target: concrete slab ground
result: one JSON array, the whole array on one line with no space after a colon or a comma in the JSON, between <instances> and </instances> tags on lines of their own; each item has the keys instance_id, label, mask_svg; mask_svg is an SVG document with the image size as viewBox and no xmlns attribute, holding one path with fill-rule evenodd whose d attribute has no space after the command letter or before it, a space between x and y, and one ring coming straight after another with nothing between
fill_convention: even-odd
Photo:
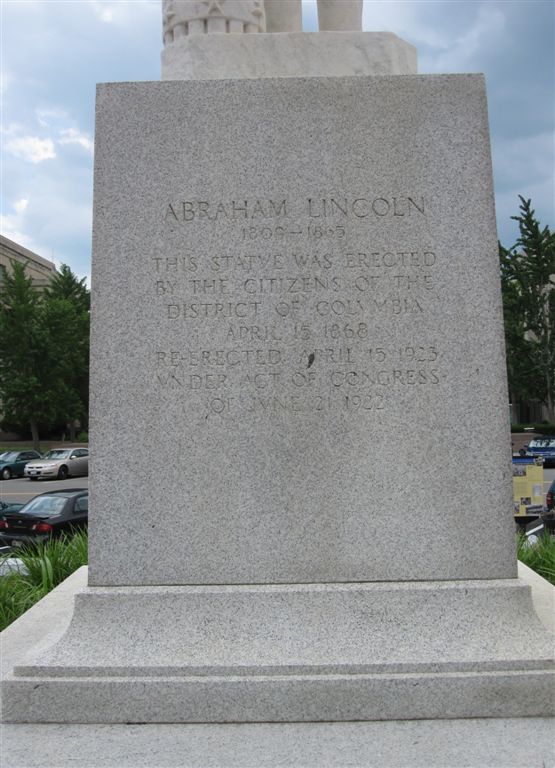
<instances>
[{"instance_id":1,"label":"concrete slab ground","mask_svg":"<svg viewBox=\"0 0 555 768\"><path fill-rule=\"evenodd\" d=\"M553 768L555 764L555 720L548 718L429 720L341 723L166 725L42 725L10 724L2 727L0 746L0 765L4 768L253 768L284 766L302 768L465 768ZM2 676L31 653L46 647L64 632L68 624L75 590L86 584L87 573L83 567L1 634ZM546 626L553 628L554 589L528 569L519 565L519 576L530 584L536 611Z\"/></svg>"},{"instance_id":2,"label":"concrete slab ground","mask_svg":"<svg viewBox=\"0 0 555 768\"><path fill-rule=\"evenodd\" d=\"M480 720L409 721L353 723L197 725L62 726L50 725L6 725L2 741L2 767L7 768L147 768L265 768L269 767L324 768L331 766L345 768L498 768L551 768L554 763L552 722L532 717L528 719Z\"/></svg>"}]
</instances>

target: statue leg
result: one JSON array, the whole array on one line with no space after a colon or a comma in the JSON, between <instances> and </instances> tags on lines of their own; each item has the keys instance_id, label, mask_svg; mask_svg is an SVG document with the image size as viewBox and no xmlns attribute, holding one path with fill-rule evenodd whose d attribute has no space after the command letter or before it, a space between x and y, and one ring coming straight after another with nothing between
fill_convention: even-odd
<instances>
[{"instance_id":1,"label":"statue leg","mask_svg":"<svg viewBox=\"0 0 555 768\"><path fill-rule=\"evenodd\" d=\"M266 16L266 32L302 32L302 15L301 0L265 0L264 5Z\"/></svg>"},{"instance_id":2,"label":"statue leg","mask_svg":"<svg viewBox=\"0 0 555 768\"><path fill-rule=\"evenodd\" d=\"M318 0L318 9L319 31L362 31L362 16L363 0Z\"/></svg>"}]
</instances>

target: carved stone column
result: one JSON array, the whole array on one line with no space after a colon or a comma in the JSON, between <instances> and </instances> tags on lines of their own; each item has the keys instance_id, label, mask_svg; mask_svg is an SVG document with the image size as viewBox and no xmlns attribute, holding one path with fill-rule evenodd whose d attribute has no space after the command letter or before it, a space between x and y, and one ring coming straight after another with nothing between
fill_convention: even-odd
<instances>
[{"instance_id":1,"label":"carved stone column","mask_svg":"<svg viewBox=\"0 0 555 768\"><path fill-rule=\"evenodd\" d=\"M236 33L240 34L264 32L266 28L263 0L163 0L163 23L164 45L172 44L180 38L194 35Z\"/></svg>"},{"instance_id":2,"label":"carved stone column","mask_svg":"<svg viewBox=\"0 0 555 768\"><path fill-rule=\"evenodd\" d=\"M288 32L302 32L302 7L301 0L265 0L266 24L267 32L275 32L279 33Z\"/></svg>"},{"instance_id":3,"label":"carved stone column","mask_svg":"<svg viewBox=\"0 0 555 768\"><path fill-rule=\"evenodd\" d=\"M363 0L318 0L318 18L320 31L362 31L362 18Z\"/></svg>"}]
</instances>

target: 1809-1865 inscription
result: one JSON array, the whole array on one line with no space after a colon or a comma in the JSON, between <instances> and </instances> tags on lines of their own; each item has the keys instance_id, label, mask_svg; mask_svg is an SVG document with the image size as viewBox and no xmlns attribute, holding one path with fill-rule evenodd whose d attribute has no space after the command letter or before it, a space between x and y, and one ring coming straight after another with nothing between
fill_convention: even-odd
<instances>
[{"instance_id":1,"label":"1809-1865 inscription","mask_svg":"<svg viewBox=\"0 0 555 768\"><path fill-rule=\"evenodd\" d=\"M158 389L182 397L184 403L199 403L206 414L235 415L256 413L343 411L347 413L377 413L391 406L399 390L437 387L442 379L441 352L435 339L413 332L405 342L392 342L377 319L387 318L391 325L407 319L417 328L417 318L431 312L437 293L435 272L440 256L427 244L414 241L405 233L387 248L380 227L381 220L406 221L427 216L424 197L416 195L397 196L361 195L289 200L285 198L223 201L187 200L167 202L162 216L173 245L151 257L153 291L160 310L160 321L167 330L179 328L178 343L164 343L152 351ZM201 256L195 250L195 241L207 235L216 239L217 247Z\"/></svg>"}]
</instances>

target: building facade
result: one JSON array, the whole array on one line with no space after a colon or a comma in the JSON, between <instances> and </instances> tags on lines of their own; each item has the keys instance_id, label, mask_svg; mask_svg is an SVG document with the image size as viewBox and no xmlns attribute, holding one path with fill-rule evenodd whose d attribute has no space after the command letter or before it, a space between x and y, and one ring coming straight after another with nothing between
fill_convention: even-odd
<instances>
[{"instance_id":1,"label":"building facade","mask_svg":"<svg viewBox=\"0 0 555 768\"><path fill-rule=\"evenodd\" d=\"M25 264L27 274L32 280L34 285L39 288L43 288L48 285L56 273L56 268L54 263L44 258L4 236L0 235L0 285L3 278L4 267L8 275L11 271L13 261Z\"/></svg>"}]
</instances>

